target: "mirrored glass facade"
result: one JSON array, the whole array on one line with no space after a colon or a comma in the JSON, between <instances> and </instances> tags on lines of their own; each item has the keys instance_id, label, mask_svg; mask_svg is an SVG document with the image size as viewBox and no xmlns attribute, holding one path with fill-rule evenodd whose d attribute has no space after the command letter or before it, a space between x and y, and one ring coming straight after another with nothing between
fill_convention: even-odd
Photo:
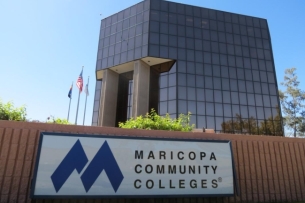
<instances>
[{"instance_id":1,"label":"mirrored glass facade","mask_svg":"<svg viewBox=\"0 0 305 203\"><path fill-rule=\"evenodd\" d=\"M156 58L169 59L176 61L169 71L158 74L159 86L149 88L158 91L158 112L162 115L169 113L172 117L176 117L181 113L192 112L191 122L195 124L197 128L215 129L216 132L252 134L282 135L282 123L279 105L278 89L272 51L270 35L266 19L258 18L193 6L158 0L147 0L102 20L96 71L150 56ZM94 104L93 125L97 125L99 104ZM101 84L98 80L96 90L95 103L99 101Z\"/></svg>"}]
</instances>

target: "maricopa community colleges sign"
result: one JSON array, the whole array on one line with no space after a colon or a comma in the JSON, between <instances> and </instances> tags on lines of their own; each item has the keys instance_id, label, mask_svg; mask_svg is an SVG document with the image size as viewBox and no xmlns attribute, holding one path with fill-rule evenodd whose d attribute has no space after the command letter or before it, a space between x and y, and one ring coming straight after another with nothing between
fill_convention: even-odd
<instances>
[{"instance_id":1,"label":"maricopa community colleges sign","mask_svg":"<svg viewBox=\"0 0 305 203\"><path fill-rule=\"evenodd\" d=\"M234 166L230 141L162 139L149 138L88 135L49 133L41 133L40 142L38 150L32 192L32 198L79 197L124 197L185 196L234 196Z\"/></svg>"}]
</instances>

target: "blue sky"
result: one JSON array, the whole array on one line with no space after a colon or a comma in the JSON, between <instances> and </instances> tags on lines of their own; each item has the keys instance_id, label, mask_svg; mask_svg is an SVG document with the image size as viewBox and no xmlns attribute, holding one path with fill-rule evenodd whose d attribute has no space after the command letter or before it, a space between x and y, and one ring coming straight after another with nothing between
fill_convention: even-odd
<instances>
[{"instance_id":1,"label":"blue sky","mask_svg":"<svg viewBox=\"0 0 305 203\"><path fill-rule=\"evenodd\" d=\"M74 82L73 97L71 104L70 121L74 123L75 119L78 93L75 83L83 65L84 67L84 83L87 83L88 76L90 76L89 90L90 94L87 101L87 109L85 125L91 125L95 83L95 70L100 20L141 1L131 0L120 1L116 0L45 0L41 1L33 0L0 0L0 72L1 78L0 97L4 102L13 101L16 106L26 105L29 119L44 121L51 115L62 118L67 118L69 99L67 95L72 81ZM305 81L303 81L305 73L305 1L301 0L238 0L177 0L176 2L242 14L264 18L268 20L271 36L278 83L283 82L284 72L286 68L296 67L301 85L301 89L305 89ZM84 111L85 94L81 93L78 120L78 124L82 124Z\"/></svg>"}]
</instances>

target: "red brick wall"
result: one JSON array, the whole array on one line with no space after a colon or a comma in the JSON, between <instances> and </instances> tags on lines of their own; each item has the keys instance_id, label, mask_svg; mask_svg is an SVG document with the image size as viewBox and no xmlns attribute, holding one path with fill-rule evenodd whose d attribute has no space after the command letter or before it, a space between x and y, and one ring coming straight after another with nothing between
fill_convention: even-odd
<instances>
[{"instance_id":1,"label":"red brick wall","mask_svg":"<svg viewBox=\"0 0 305 203\"><path fill-rule=\"evenodd\" d=\"M117 128L103 127L91 127L34 123L0 121L0 203L15 202L104 202L118 202L122 203L133 202L156 202L195 203L215 202L219 203L228 202L261 202L300 201L305 201L305 139L262 136L254 136L223 134L191 133L160 131L132 130L126 130ZM34 164L40 131L51 132L66 132L86 134L104 134L111 135L146 136L162 138L179 138L232 140L233 152L237 174L237 180L239 184L240 192L240 196L220 198L190 198L134 199L74 200L38 200L34 201L29 198L30 190L30 183L33 172Z\"/></svg>"}]
</instances>

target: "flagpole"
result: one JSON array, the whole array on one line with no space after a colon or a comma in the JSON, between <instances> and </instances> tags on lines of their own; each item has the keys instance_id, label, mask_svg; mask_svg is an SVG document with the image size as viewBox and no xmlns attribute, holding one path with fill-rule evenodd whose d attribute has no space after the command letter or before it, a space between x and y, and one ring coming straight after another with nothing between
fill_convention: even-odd
<instances>
[{"instance_id":1,"label":"flagpole","mask_svg":"<svg viewBox=\"0 0 305 203\"><path fill-rule=\"evenodd\" d=\"M83 122L83 126L85 121L85 119L86 107L88 92L89 79L89 75L88 77L88 81L87 84L85 88L86 88L85 91L86 89L86 93L85 106L84 111Z\"/></svg>"},{"instance_id":2,"label":"flagpole","mask_svg":"<svg viewBox=\"0 0 305 203\"><path fill-rule=\"evenodd\" d=\"M69 121L70 108L72 96L73 86L73 81L71 86L72 90L71 88L71 94L69 104L68 112L67 121Z\"/></svg>"},{"instance_id":3,"label":"flagpole","mask_svg":"<svg viewBox=\"0 0 305 203\"><path fill-rule=\"evenodd\" d=\"M77 125L78 112L79 108L79 103L81 91L80 89L79 92L78 99L77 108L75 121L75 125ZM85 66L82 66L82 72L81 72L83 75L83 67Z\"/></svg>"}]
</instances>

